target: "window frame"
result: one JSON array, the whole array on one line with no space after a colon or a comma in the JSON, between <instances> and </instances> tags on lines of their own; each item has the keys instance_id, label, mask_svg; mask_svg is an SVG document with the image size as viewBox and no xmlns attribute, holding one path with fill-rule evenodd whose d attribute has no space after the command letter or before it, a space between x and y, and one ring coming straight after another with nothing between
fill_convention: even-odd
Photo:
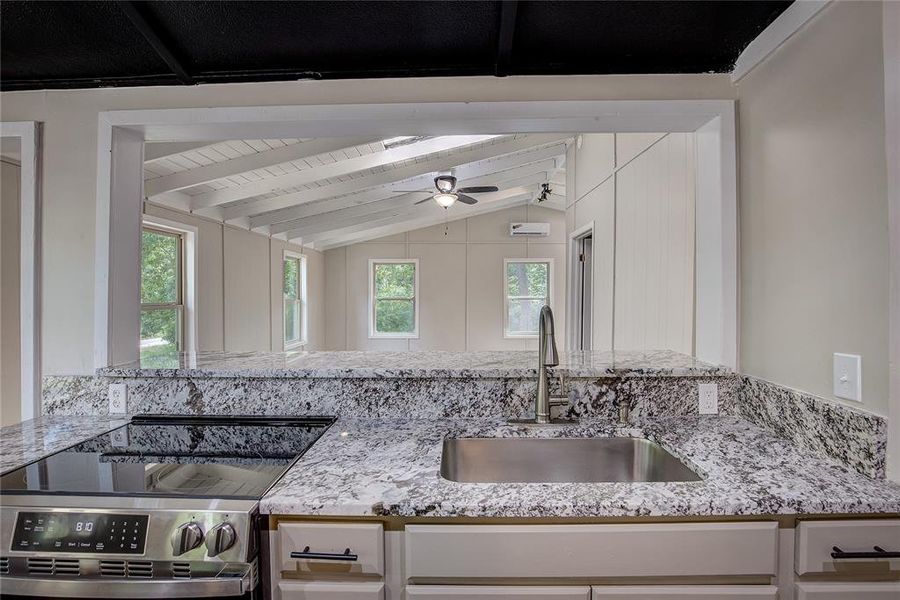
<instances>
[{"instance_id":1,"label":"window frame","mask_svg":"<svg viewBox=\"0 0 900 600\"><path fill-rule=\"evenodd\" d=\"M305 346L308 342L308 310L307 277L307 257L301 253L285 250L282 257L281 268L281 283L282 333L283 347L285 351L299 348ZM286 320L286 309L288 300L284 294L284 264L289 261L296 261L298 265L298 298L291 301L298 303L300 308L300 319L299 338L295 340L287 340L285 326Z\"/></svg>"},{"instance_id":2,"label":"window frame","mask_svg":"<svg viewBox=\"0 0 900 600\"><path fill-rule=\"evenodd\" d=\"M505 258L503 262L501 282L502 287L503 307L503 314L501 326L504 339L535 339L539 336L538 332L532 333L511 333L509 330L509 304L510 300L507 277L508 269L508 265L523 263L527 264L534 263L540 263L547 264L547 289L546 304L553 308L554 258ZM539 297L525 296L520 297L513 297L513 299L539 299Z\"/></svg>"},{"instance_id":3,"label":"window frame","mask_svg":"<svg viewBox=\"0 0 900 600\"><path fill-rule=\"evenodd\" d=\"M186 240L186 233L181 231L161 226L155 222L145 220L142 224L141 229L142 236L145 231L158 235L162 235L175 238L177 242L176 263L176 295L175 302L161 303L146 303L141 300L139 311L141 316L146 312L175 309L177 314L177 321L176 352L184 352L187 348L186 342L187 338L186 331L188 327L187 305L185 300L186 276L185 250ZM141 272L141 287L143 284L143 272Z\"/></svg>"},{"instance_id":4,"label":"window frame","mask_svg":"<svg viewBox=\"0 0 900 600\"><path fill-rule=\"evenodd\" d=\"M415 258L406 259L369 259L368 274L368 302L367 306L369 339L419 339L419 286L420 276L419 259ZM376 327L375 266L381 264L414 264L413 312L414 324L413 332L376 332ZM407 298L398 298L395 300L410 300ZM393 298L380 298L385 301Z\"/></svg>"}]
</instances>

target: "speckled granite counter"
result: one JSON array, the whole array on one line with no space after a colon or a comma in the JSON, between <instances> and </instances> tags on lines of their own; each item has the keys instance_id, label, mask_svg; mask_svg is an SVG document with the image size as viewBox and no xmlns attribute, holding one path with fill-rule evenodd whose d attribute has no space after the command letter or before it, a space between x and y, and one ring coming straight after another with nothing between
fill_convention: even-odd
<instances>
[{"instance_id":1,"label":"speckled granite counter","mask_svg":"<svg viewBox=\"0 0 900 600\"><path fill-rule=\"evenodd\" d=\"M3 427L0 431L0 472L4 472L28 463L92 437L111 430L128 422L129 418L124 416L114 418L103 416L44 416L37 419L26 421L20 424Z\"/></svg>"},{"instance_id":2,"label":"speckled granite counter","mask_svg":"<svg viewBox=\"0 0 900 600\"><path fill-rule=\"evenodd\" d=\"M618 430L607 422L584 423L563 428L518 428L497 420L339 420L263 499L260 507L266 513L317 515L377 515L451 517L616 517L840 513L900 513L900 485L869 479L837 463L814 455L740 418L696 416L654 420L640 427ZM646 436L662 445L705 477L701 482L655 483L529 484L464 484L443 480L439 474L442 441L445 437L550 436L588 437L600 435Z\"/></svg>"},{"instance_id":3,"label":"speckled granite counter","mask_svg":"<svg viewBox=\"0 0 900 600\"><path fill-rule=\"evenodd\" d=\"M341 378L531 378L537 376L537 351L449 352L402 352L318 351L314 352L260 352L238 353L208 352L188 353L99 369L96 375L108 377L165 377ZM559 365L551 370L554 374L575 377L678 376L709 376L731 374L729 369L699 361L690 356L666 350L642 352L562 353Z\"/></svg>"}]
</instances>

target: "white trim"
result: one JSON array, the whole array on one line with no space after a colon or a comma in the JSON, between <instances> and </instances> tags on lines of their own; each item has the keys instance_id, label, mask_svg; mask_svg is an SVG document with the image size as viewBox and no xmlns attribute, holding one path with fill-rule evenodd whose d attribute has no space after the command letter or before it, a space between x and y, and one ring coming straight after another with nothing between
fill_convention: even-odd
<instances>
[{"instance_id":1,"label":"white trim","mask_svg":"<svg viewBox=\"0 0 900 600\"><path fill-rule=\"evenodd\" d=\"M198 239L199 229L194 226L144 213L143 223L162 230L180 234L183 240L183 258L185 271L183 296L184 310L184 318L186 323L183 352L196 352L199 348L197 304L197 278L199 266L198 245Z\"/></svg>"},{"instance_id":2,"label":"white trim","mask_svg":"<svg viewBox=\"0 0 900 600\"><path fill-rule=\"evenodd\" d=\"M735 116L733 111L716 118L696 131L695 201L695 357L703 361L723 365L737 371L739 364L738 286L739 282L737 237L738 233Z\"/></svg>"},{"instance_id":3,"label":"white trim","mask_svg":"<svg viewBox=\"0 0 900 600\"><path fill-rule=\"evenodd\" d=\"M503 313L501 324L502 335L504 339L536 339L538 334L523 333L521 334L511 334L508 330L508 314L509 302L507 280L508 265L512 263L548 263L548 268L547 305L553 308L554 265L555 262L553 258L538 258L526 257L524 258L504 258L501 281L503 304Z\"/></svg>"},{"instance_id":4,"label":"white trim","mask_svg":"<svg viewBox=\"0 0 900 600\"><path fill-rule=\"evenodd\" d=\"M367 314L369 339L419 339L419 328L420 298L419 291L420 271L418 258L404 258L400 259L368 259L368 291ZM414 264L414 328L412 332L396 333L381 333L375 331L374 290L374 268L375 264Z\"/></svg>"},{"instance_id":5,"label":"white trim","mask_svg":"<svg viewBox=\"0 0 900 600\"><path fill-rule=\"evenodd\" d=\"M307 138L368 135L391 137L401 130L407 135L628 132L693 132L705 126L717 135L719 155L715 163L714 184L709 186L710 201L717 200L723 229L709 239L711 228L698 229L698 243L718 256L716 269L719 288L709 293L723 338L704 352L707 360L735 368L737 357L737 193L734 100L603 100L599 101L458 102L300 106L230 107L111 111L99 114L98 159L98 210L95 318L95 363L105 366L110 329L108 271L111 248L109 187L113 173L110 164L112 129L127 129L149 141L176 141L279 138L286 137ZM698 169L706 169L710 153L698 152ZM333 241L323 240L321 246L338 245Z\"/></svg>"},{"instance_id":6,"label":"white trim","mask_svg":"<svg viewBox=\"0 0 900 600\"><path fill-rule=\"evenodd\" d=\"M282 253L282 269L281 300L282 322L281 333L284 351L299 349L303 347L308 343L308 332L309 328L308 319L308 300L307 277L307 258L304 254L285 249ZM299 260L299 275L301 310L301 329L299 339L290 343L284 338L284 304L283 275L284 261L289 258Z\"/></svg>"},{"instance_id":7,"label":"white trim","mask_svg":"<svg viewBox=\"0 0 900 600\"><path fill-rule=\"evenodd\" d=\"M794 2L751 42L738 57L731 75L733 82L738 82L749 73L796 33L811 19L829 4L832 0L798 0Z\"/></svg>"},{"instance_id":8,"label":"white trim","mask_svg":"<svg viewBox=\"0 0 900 600\"><path fill-rule=\"evenodd\" d=\"M889 379L887 473L889 479L900 482L900 175L896 167L900 162L900 2L883 2L883 25L885 112L885 133L887 176L888 218L890 229L890 248L889 260L890 268L889 335Z\"/></svg>"},{"instance_id":9,"label":"white trim","mask_svg":"<svg viewBox=\"0 0 900 600\"><path fill-rule=\"evenodd\" d=\"M569 351L575 351L575 340L577 336L579 327L579 320L576 316L579 302L577 285L579 282L574 275L577 264L576 247L578 240L589 235L593 237L596 223L592 220L583 226L576 229L569 234L567 242L567 275L566 279L567 283L568 312L567 327L567 345ZM591 276L591 298L594 298L595 277ZM593 317L591 323L591 344L593 348ZM593 306L590 310L593 314Z\"/></svg>"},{"instance_id":10,"label":"white trim","mask_svg":"<svg viewBox=\"0 0 900 600\"><path fill-rule=\"evenodd\" d=\"M42 191L42 124L34 121L0 122L0 137L18 138L20 142L20 279L20 374L21 418L24 422L41 414L42 375L41 360L41 231Z\"/></svg>"}]
</instances>

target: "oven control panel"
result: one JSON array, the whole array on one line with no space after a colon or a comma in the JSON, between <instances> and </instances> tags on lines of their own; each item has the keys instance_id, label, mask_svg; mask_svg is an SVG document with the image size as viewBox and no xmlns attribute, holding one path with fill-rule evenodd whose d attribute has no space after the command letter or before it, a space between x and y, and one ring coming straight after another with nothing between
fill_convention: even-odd
<instances>
[{"instance_id":1,"label":"oven control panel","mask_svg":"<svg viewBox=\"0 0 900 600\"><path fill-rule=\"evenodd\" d=\"M96 512L84 513L62 512L18 512L11 547L11 551L129 554L140 555L144 553L149 517L145 514L119 514Z\"/></svg>"}]
</instances>

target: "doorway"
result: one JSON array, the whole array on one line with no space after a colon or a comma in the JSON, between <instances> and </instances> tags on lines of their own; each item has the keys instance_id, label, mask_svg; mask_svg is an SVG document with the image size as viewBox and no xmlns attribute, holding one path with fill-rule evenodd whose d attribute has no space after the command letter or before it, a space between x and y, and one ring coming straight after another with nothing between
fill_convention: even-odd
<instances>
[{"instance_id":1,"label":"doorway","mask_svg":"<svg viewBox=\"0 0 900 600\"><path fill-rule=\"evenodd\" d=\"M572 335L571 350L576 351L591 352L593 348L593 270L594 266L593 253L593 224L576 231L570 236L570 269L572 280L570 288L570 308L572 316L572 326L570 330Z\"/></svg>"}]
</instances>

